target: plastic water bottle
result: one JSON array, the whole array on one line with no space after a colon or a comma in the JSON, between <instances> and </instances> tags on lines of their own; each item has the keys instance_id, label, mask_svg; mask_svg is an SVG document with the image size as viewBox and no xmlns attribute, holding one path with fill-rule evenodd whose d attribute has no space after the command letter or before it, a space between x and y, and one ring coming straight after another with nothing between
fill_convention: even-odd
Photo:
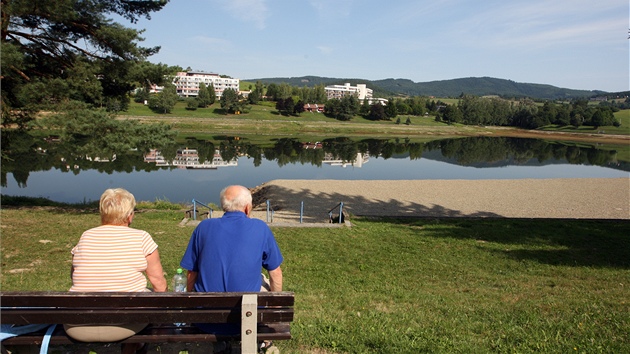
<instances>
[{"instance_id":1,"label":"plastic water bottle","mask_svg":"<svg viewBox=\"0 0 630 354\"><path fill-rule=\"evenodd\" d=\"M186 292L187 286L187 279L185 275L183 274L183 270L182 268L178 268L173 278L173 288L175 292ZM185 325L185 323L175 323L176 326L181 326Z\"/></svg>"},{"instance_id":2,"label":"plastic water bottle","mask_svg":"<svg viewBox=\"0 0 630 354\"><path fill-rule=\"evenodd\" d=\"M173 288L175 292L186 292L187 285L187 281L186 277L183 273L183 269L182 268L178 268L173 278Z\"/></svg>"}]
</instances>

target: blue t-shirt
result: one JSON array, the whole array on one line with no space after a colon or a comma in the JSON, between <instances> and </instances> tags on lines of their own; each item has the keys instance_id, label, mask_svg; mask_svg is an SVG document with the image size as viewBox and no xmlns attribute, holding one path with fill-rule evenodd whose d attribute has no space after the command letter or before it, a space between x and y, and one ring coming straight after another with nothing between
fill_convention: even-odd
<instances>
[{"instance_id":1,"label":"blue t-shirt","mask_svg":"<svg viewBox=\"0 0 630 354\"><path fill-rule=\"evenodd\" d=\"M194 286L196 292L259 292L261 285L261 269L274 270L281 265L283 258L272 232L263 220L248 218L244 212L227 212L220 218L202 220L192 234L187 249L180 263L181 268L199 273Z\"/></svg>"}]
</instances>

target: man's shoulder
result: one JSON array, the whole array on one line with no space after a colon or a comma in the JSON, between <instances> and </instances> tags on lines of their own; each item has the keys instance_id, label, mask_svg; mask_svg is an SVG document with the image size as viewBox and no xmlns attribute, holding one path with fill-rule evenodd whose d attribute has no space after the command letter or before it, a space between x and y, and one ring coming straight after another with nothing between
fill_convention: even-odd
<instances>
[{"instance_id":1,"label":"man's shoulder","mask_svg":"<svg viewBox=\"0 0 630 354\"><path fill-rule=\"evenodd\" d=\"M258 225L262 227L267 227L268 229L268 224L264 221L260 219L256 218L247 218L248 222L252 224Z\"/></svg>"},{"instance_id":2,"label":"man's shoulder","mask_svg":"<svg viewBox=\"0 0 630 354\"><path fill-rule=\"evenodd\" d=\"M198 225L200 226L203 225L209 225L222 222L221 221L221 218L207 218L209 219L204 219L200 221Z\"/></svg>"},{"instance_id":3,"label":"man's shoulder","mask_svg":"<svg viewBox=\"0 0 630 354\"><path fill-rule=\"evenodd\" d=\"M211 227L214 225L223 224L226 226L234 223L241 224L246 224L253 225L257 227L265 228L269 228L268 224L264 221L260 219L247 217L244 213L236 213L229 215L226 219L225 215L224 217L205 219L201 221L198 225L198 227L206 228L207 227Z\"/></svg>"}]
</instances>

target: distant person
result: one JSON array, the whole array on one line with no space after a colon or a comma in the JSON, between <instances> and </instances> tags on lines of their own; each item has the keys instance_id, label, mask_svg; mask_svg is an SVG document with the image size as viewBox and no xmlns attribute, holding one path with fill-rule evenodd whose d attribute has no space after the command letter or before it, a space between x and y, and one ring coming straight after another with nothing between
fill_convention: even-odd
<instances>
[{"instance_id":1,"label":"distant person","mask_svg":"<svg viewBox=\"0 0 630 354\"><path fill-rule=\"evenodd\" d=\"M72 249L72 283L71 292L139 292L150 291L147 287L147 277L154 292L166 292L167 282L164 276L157 245L147 232L129 227L133 220L136 203L134 196L124 188L108 189L101 195L99 207L102 225L83 232L78 244ZM79 341L88 342L109 342L118 341L131 336L142 330L148 324L90 325L75 325L69 324L64 327L69 336ZM135 353L144 345L135 343L123 345L123 353Z\"/></svg>"},{"instance_id":2,"label":"distant person","mask_svg":"<svg viewBox=\"0 0 630 354\"><path fill-rule=\"evenodd\" d=\"M188 291L207 292L257 292L261 290L262 277L261 270L266 269L269 275L269 287L271 291L282 291L283 278L280 266L283 258L272 232L264 221L248 217L253 207L251 191L242 186L234 185L223 189L220 194L220 203L225 213L221 218L205 219L194 230L180 265L187 270ZM204 330L213 333L226 333L215 326L204 324L196 324Z\"/></svg>"}]
</instances>

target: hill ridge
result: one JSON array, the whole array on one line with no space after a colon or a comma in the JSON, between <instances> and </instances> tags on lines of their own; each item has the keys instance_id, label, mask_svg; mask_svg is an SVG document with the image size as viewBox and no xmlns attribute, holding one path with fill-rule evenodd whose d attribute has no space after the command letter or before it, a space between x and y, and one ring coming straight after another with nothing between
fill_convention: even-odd
<instances>
[{"instance_id":1,"label":"hill ridge","mask_svg":"<svg viewBox=\"0 0 630 354\"><path fill-rule=\"evenodd\" d=\"M275 83L286 83L293 86L306 87L311 87L321 84L327 85L349 83L354 84L365 83L374 91L374 95L378 97L399 96L424 96L447 97L457 97L462 94L470 94L478 96L497 95L502 97L517 98L529 97L535 99L567 99L585 97L591 97L608 93L598 90L581 90L562 88L547 84L529 83L520 83L512 80L489 77L468 77L444 80L437 80L425 82L414 82L410 79L398 78L389 78L378 80L368 80L356 78L337 78L314 76L301 76L299 77L283 77L248 79L243 81L259 81L266 84Z\"/></svg>"}]
</instances>

